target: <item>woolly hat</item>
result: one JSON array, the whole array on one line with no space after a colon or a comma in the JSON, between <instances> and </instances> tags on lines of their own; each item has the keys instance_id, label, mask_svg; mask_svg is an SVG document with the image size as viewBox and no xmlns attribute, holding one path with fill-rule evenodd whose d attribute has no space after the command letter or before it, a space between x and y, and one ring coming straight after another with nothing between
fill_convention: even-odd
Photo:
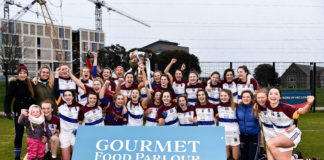
<instances>
[{"instance_id":1,"label":"woolly hat","mask_svg":"<svg viewBox=\"0 0 324 160\"><path fill-rule=\"evenodd\" d=\"M23 64L19 64L17 71L17 75L18 74L22 71L26 72L28 76L28 71L27 67Z\"/></svg>"}]
</instances>

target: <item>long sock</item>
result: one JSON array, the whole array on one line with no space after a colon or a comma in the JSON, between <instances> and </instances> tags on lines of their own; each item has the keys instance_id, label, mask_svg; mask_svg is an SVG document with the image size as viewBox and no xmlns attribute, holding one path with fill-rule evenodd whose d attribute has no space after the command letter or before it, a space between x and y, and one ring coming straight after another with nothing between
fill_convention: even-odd
<instances>
[{"instance_id":1,"label":"long sock","mask_svg":"<svg viewBox=\"0 0 324 160\"><path fill-rule=\"evenodd\" d=\"M21 148L15 148L14 151L15 157L20 157L21 152Z\"/></svg>"}]
</instances>

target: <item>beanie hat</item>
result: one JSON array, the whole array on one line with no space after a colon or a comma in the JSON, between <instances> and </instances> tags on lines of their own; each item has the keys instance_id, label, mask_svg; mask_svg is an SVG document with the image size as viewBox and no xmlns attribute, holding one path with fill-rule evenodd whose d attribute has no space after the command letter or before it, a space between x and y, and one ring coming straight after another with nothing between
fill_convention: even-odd
<instances>
[{"instance_id":1,"label":"beanie hat","mask_svg":"<svg viewBox=\"0 0 324 160\"><path fill-rule=\"evenodd\" d=\"M23 64L19 64L17 71L17 75L18 74L22 71L26 72L28 76L28 71L27 67Z\"/></svg>"}]
</instances>

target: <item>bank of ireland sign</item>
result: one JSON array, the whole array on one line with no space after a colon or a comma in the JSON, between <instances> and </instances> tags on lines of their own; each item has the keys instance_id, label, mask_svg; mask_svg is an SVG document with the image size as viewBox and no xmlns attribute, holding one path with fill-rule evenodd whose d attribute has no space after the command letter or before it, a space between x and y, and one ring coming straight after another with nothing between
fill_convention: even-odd
<instances>
[{"instance_id":1,"label":"bank of ireland sign","mask_svg":"<svg viewBox=\"0 0 324 160\"><path fill-rule=\"evenodd\" d=\"M72 158L74 160L217 160L221 160L226 159L225 134L223 127L143 127L110 126L79 126L77 134L76 141Z\"/></svg>"}]
</instances>

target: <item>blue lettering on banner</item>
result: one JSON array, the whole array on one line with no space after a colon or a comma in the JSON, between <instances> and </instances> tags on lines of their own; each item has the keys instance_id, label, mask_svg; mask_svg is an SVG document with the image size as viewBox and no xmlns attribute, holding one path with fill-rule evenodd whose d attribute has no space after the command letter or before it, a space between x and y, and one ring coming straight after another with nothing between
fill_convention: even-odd
<instances>
[{"instance_id":1,"label":"blue lettering on banner","mask_svg":"<svg viewBox=\"0 0 324 160\"><path fill-rule=\"evenodd\" d=\"M282 101L292 105L296 104L300 104L306 102L307 100L307 96L312 94L310 90L283 90L282 93Z\"/></svg>"},{"instance_id":2,"label":"blue lettering on banner","mask_svg":"<svg viewBox=\"0 0 324 160\"><path fill-rule=\"evenodd\" d=\"M211 126L207 127L147 127L143 126L139 127L111 126L79 126L73 153L72 160L195 160L226 159L225 134L224 127Z\"/></svg>"}]
</instances>

